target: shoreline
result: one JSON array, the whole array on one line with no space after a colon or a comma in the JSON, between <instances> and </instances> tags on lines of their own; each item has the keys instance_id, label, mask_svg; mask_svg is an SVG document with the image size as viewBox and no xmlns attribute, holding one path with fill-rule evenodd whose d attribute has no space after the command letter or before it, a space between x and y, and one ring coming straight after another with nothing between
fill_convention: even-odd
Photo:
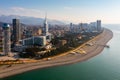
<instances>
[{"instance_id":1,"label":"shoreline","mask_svg":"<svg viewBox=\"0 0 120 80\"><path fill-rule=\"evenodd\" d=\"M85 45L86 43L82 45L74 50L73 51L79 51L80 48L81 50L81 48L86 51L87 54L78 54L80 53L73 54L69 53L72 52L70 51L64 54L62 54L59 56L51 57L54 59L49 60L49 61L45 59L41 60L38 62L34 63L20 64L14 65L8 68L2 67L0 67L0 78L3 78L19 74L29 71L37 69L40 69L50 67L63 65L74 64L72 63L82 62L87 60L99 54L103 51L104 47L104 46L101 45L106 45L109 40L112 39L113 35L112 31L108 30L109 29L104 29L104 31L102 33L91 40L87 41L90 42L96 42L96 44L92 46L87 46Z\"/></svg>"}]
</instances>

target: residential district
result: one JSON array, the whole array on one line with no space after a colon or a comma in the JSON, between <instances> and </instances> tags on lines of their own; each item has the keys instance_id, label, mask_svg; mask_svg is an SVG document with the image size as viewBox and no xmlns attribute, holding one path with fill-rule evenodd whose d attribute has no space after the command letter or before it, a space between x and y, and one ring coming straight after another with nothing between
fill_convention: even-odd
<instances>
[{"instance_id":1,"label":"residential district","mask_svg":"<svg viewBox=\"0 0 120 80\"><path fill-rule=\"evenodd\" d=\"M74 49L87 41L93 38L99 34L103 31L103 28L101 28L101 20L97 20L96 22L86 23L82 23L76 24L70 23L70 25L66 24L62 25L54 25L48 24L47 19L47 17L45 17L45 19L43 23L43 25L27 25L20 23L20 20L15 18L15 19L12 20L12 24L10 23L4 23L3 26L0 26L0 61L12 60L10 59L12 58L17 59L17 60L22 58L23 59L40 59L56 55L61 54L70 50ZM90 46L93 44L87 44Z\"/></svg>"}]
</instances>

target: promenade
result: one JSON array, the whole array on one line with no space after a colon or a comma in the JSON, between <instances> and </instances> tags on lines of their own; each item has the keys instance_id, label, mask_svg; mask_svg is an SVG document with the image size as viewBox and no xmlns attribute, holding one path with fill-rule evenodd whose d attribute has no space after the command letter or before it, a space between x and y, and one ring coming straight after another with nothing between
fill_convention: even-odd
<instances>
[{"instance_id":1,"label":"promenade","mask_svg":"<svg viewBox=\"0 0 120 80\"><path fill-rule=\"evenodd\" d=\"M57 66L69 64L72 64L73 63L85 61L97 55L103 51L104 47L109 40L112 39L113 35L112 31L108 30L109 29L104 29L104 31L102 33L91 40L90 40L82 45L75 49L70 51L63 54L52 57L51 56L49 61L48 58L43 59L38 61L38 62L31 63L19 64L13 65L10 67L5 66L5 65L0 67L0 78L3 78L18 74L24 73L24 72L36 69L44 68L48 67ZM85 44L87 43L91 43L94 45L89 46Z\"/></svg>"}]
</instances>

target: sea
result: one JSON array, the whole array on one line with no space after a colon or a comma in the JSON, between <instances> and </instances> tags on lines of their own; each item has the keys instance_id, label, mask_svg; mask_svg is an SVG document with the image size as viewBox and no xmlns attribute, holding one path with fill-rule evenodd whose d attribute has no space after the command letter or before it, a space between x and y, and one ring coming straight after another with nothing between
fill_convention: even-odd
<instances>
[{"instance_id":1,"label":"sea","mask_svg":"<svg viewBox=\"0 0 120 80\"><path fill-rule=\"evenodd\" d=\"M12 76L7 78L1 79L0 80L120 80L120 25L112 25L108 24L110 25L103 25L103 27L105 27L113 31L114 35L112 39L107 43L110 47L111 48L106 48L98 55L86 61L78 63L67 65L55 67L46 68L42 69L39 69L31 71L16 75Z\"/></svg>"}]
</instances>

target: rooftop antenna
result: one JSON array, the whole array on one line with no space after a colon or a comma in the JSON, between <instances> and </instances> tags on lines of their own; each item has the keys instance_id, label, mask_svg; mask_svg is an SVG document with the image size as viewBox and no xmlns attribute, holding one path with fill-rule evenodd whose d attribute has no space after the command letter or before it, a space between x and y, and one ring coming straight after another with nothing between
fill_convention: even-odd
<instances>
[{"instance_id":1,"label":"rooftop antenna","mask_svg":"<svg viewBox=\"0 0 120 80\"><path fill-rule=\"evenodd\" d=\"M45 19L47 19L47 12L45 12Z\"/></svg>"},{"instance_id":2,"label":"rooftop antenna","mask_svg":"<svg viewBox=\"0 0 120 80\"><path fill-rule=\"evenodd\" d=\"M47 23L47 12L45 12L45 23Z\"/></svg>"}]
</instances>

